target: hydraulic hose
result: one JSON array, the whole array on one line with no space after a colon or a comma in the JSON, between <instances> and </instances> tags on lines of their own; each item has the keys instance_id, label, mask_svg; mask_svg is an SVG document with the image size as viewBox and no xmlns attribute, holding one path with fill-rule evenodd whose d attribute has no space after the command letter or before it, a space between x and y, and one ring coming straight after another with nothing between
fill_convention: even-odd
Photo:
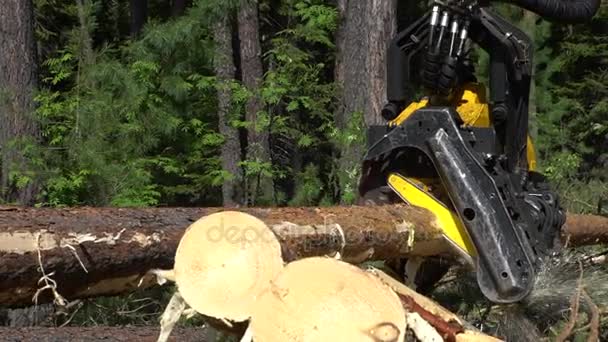
<instances>
[{"instance_id":1,"label":"hydraulic hose","mask_svg":"<svg viewBox=\"0 0 608 342\"><path fill-rule=\"evenodd\" d=\"M568 23L578 23L590 20L597 12L600 6L601 0L497 0L500 2L505 2L510 3L533 12L546 19L559 22Z\"/></svg>"}]
</instances>

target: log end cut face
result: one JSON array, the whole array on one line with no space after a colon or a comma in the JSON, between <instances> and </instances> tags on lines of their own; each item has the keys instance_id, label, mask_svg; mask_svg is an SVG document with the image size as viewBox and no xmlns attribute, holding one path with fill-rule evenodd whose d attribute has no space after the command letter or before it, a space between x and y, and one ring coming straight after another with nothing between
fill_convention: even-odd
<instances>
[{"instance_id":1,"label":"log end cut face","mask_svg":"<svg viewBox=\"0 0 608 342\"><path fill-rule=\"evenodd\" d=\"M234 211L226 211L206 216L193 223L186 231L181 239L176 252L174 269L176 284L180 293L188 305L201 314L220 319L226 319L238 322L249 319L252 307L257 295L267 288L271 281L283 268L280 245L274 234L262 221L251 215Z\"/></svg>"},{"instance_id":2,"label":"log end cut face","mask_svg":"<svg viewBox=\"0 0 608 342\"><path fill-rule=\"evenodd\" d=\"M402 341L406 327L405 312L397 295L374 276L353 265L332 258L314 257L296 261L287 265L270 286L259 298L253 311L251 322L253 338L256 342L281 341L359 341L363 342L382 341Z\"/></svg>"}]
</instances>

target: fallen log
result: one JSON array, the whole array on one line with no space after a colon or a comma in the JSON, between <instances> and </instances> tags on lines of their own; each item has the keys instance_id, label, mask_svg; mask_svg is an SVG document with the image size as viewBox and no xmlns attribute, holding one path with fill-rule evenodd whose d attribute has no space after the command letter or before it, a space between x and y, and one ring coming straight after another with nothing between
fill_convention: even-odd
<instances>
[{"instance_id":1,"label":"fallen log","mask_svg":"<svg viewBox=\"0 0 608 342\"><path fill-rule=\"evenodd\" d=\"M57 293L67 300L105 295L115 295L154 285L155 277L146 273L152 269L172 269L177 244L187 228L195 221L205 216L226 210L222 208L164 208L144 209L98 208L39 209L9 207L0 210L0 305L11 307L25 306L57 300ZM281 244L283 259L287 261L305 257L340 252L345 259L351 258L359 260L380 259L411 254L428 255L448 251L429 212L419 209L402 205L378 208L356 207L240 209L258 218L272 228ZM216 239L238 239L228 221L225 226L218 226L211 231Z\"/></svg>"},{"instance_id":2,"label":"fallen log","mask_svg":"<svg viewBox=\"0 0 608 342\"><path fill-rule=\"evenodd\" d=\"M101 341L108 342L125 342L129 341L148 342L156 342L160 328L154 327L109 327L99 326L97 327L73 327L51 328L40 327L24 328L6 328L0 327L0 342L30 342L34 341L53 342L62 342L66 341L77 342ZM197 328L176 328L172 334L168 341L207 341L212 342L217 340L209 336L209 332L205 329Z\"/></svg>"},{"instance_id":3,"label":"fallen log","mask_svg":"<svg viewBox=\"0 0 608 342\"><path fill-rule=\"evenodd\" d=\"M603 216L571 214L567 216L566 224L565 224L562 235L562 241L569 246L582 246L608 243L608 217Z\"/></svg>"},{"instance_id":4,"label":"fallen log","mask_svg":"<svg viewBox=\"0 0 608 342\"><path fill-rule=\"evenodd\" d=\"M221 208L68 208L64 209L0 207L0 305L7 307L21 307L41 303L120 294L155 285L156 278L147 272L152 269L172 269L176 248L187 227L200 218L227 209ZM405 256L425 256L449 253L449 247L444 242L432 214L424 209L399 204L375 207L267 208L249 208L237 210L257 217L271 228L280 242L283 258L286 262L311 256L340 254L343 260L355 263L371 260L382 260ZM571 243L608 243L608 218L588 216L570 216L564 230L564 240L567 236ZM227 223L212 230L216 238L235 239L234 230Z\"/></svg>"}]
</instances>

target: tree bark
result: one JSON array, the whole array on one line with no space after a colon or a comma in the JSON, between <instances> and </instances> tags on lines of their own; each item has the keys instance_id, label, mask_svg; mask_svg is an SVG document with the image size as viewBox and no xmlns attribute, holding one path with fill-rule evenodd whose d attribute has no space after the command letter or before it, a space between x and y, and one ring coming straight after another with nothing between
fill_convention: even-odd
<instances>
[{"instance_id":1,"label":"tree bark","mask_svg":"<svg viewBox=\"0 0 608 342\"><path fill-rule=\"evenodd\" d=\"M127 209L104 208L52 209L18 208L13 210L2 210L0 217L0 292L0 305L9 306L32 305L36 291L45 285L40 265L56 284L57 292L68 300L103 295L113 295L137 290L140 280L151 269L173 269L174 254L185 229L201 217L224 210L223 208ZM255 208L241 210L262 219L275 233L281 244L285 261L304 257L340 253L345 260L356 262L412 254L425 255L447 252L447 247L439 237L439 233L428 213L416 208L402 206L381 208L352 207L320 208ZM54 300L52 291L44 290L38 296L38 304ZM139 288L154 285L154 277L150 275L143 278L143 283Z\"/></svg>"},{"instance_id":2,"label":"tree bark","mask_svg":"<svg viewBox=\"0 0 608 342\"><path fill-rule=\"evenodd\" d=\"M132 37L137 37L140 33L144 26L147 20L148 16L148 0L130 0L131 25L130 33Z\"/></svg>"},{"instance_id":3,"label":"tree bark","mask_svg":"<svg viewBox=\"0 0 608 342\"><path fill-rule=\"evenodd\" d=\"M151 208L147 209L89 208L52 209L0 207L0 306L11 307L30 306L38 289L55 281L57 292L68 300L91 297L122 294L155 285L155 277L148 272L153 269L172 269L176 248L186 228L204 216L226 210L222 208ZM359 263L370 260L386 260L398 257L444 255L448 258L453 255L444 241L431 213L422 209L400 204L378 207L266 208L238 209L260 219L270 227L280 241L284 261L290 261L312 256L334 255L339 251L344 262ZM568 217L562 240L569 241L569 245L608 243L608 217L572 215ZM47 289L38 294L38 304L55 300L51 290ZM219 230L212 233L229 238L229 232ZM41 264L48 279L42 275Z\"/></svg>"},{"instance_id":4,"label":"tree bark","mask_svg":"<svg viewBox=\"0 0 608 342\"><path fill-rule=\"evenodd\" d=\"M221 161L223 170L229 173L231 178L225 180L222 185L223 205L226 207L232 207L242 202L237 193L238 187L242 179L242 173L239 165L241 152L241 148L238 130L231 125L230 123L233 110L230 83L235 80L235 75L234 54L232 44L232 29L230 17L227 15L219 19L214 28L214 38L216 45L214 68L218 81L218 103L219 131L225 139L224 143L221 148Z\"/></svg>"},{"instance_id":5,"label":"tree bark","mask_svg":"<svg viewBox=\"0 0 608 342\"><path fill-rule=\"evenodd\" d=\"M465 321L436 302L424 296L407 286L397 281L389 275L378 269L373 269L369 271L375 275L386 285L396 292L405 308L408 313L416 313L425 321L430 324L439 335L446 341L462 341L495 342L502 341L496 338L482 333ZM412 331L414 327L409 326Z\"/></svg>"},{"instance_id":6,"label":"tree bark","mask_svg":"<svg viewBox=\"0 0 608 342\"><path fill-rule=\"evenodd\" d=\"M177 17L183 15L188 5L188 0L173 0L171 13L172 12L172 17Z\"/></svg>"},{"instance_id":7,"label":"tree bark","mask_svg":"<svg viewBox=\"0 0 608 342\"><path fill-rule=\"evenodd\" d=\"M529 129L529 133L532 138L536 140L538 130L537 123L536 89L536 59L533 58L531 83L530 84L529 102L528 106L529 118L531 122ZM523 9L523 16L521 26L524 31L531 39L533 46L536 46L536 25L537 15L534 13Z\"/></svg>"},{"instance_id":8,"label":"tree bark","mask_svg":"<svg viewBox=\"0 0 608 342\"><path fill-rule=\"evenodd\" d=\"M34 93L37 87L37 56L34 32L34 16L32 0L15 1L11 0L1 0L0 5L0 48L2 52L0 56L0 99L0 151L1 155L0 186L0 199L9 202L15 202L27 205L33 204L38 188L36 180L31 181L24 187L18 189L10 178L11 172L27 173L27 164L24 157L17 147L11 146L15 138L34 138L35 142L39 137L39 128L33 117L34 106L33 99Z\"/></svg>"},{"instance_id":9,"label":"tree bark","mask_svg":"<svg viewBox=\"0 0 608 342\"><path fill-rule=\"evenodd\" d=\"M271 163L268 127L266 122L259 117L258 113L263 110L259 92L263 78L262 50L259 31L258 0L241 0L238 15L238 30L240 43L241 71L243 85L253 94L246 103L246 119L249 124L247 143L247 159L252 162L261 163ZM246 204L255 205L258 198L268 199L272 198L273 190L273 183L271 178L263 175L252 175L254 179L248 175L248 200Z\"/></svg>"},{"instance_id":10,"label":"tree bark","mask_svg":"<svg viewBox=\"0 0 608 342\"><path fill-rule=\"evenodd\" d=\"M343 132L354 125L362 132L352 132L361 136L365 136L365 129L382 121L380 114L386 100L386 54L389 43L396 31L396 16L397 4L396 0L371 0L367 1L339 0L338 5L341 21L337 34L337 59L335 69L335 79L341 90L340 106L335 115L335 122L338 129ZM341 147L341 156L338 163L340 171L354 175L359 169L359 163L365 147L363 142L355 142ZM341 189L356 188L357 176L343 177L340 185ZM362 121L357 117L356 113L362 114Z\"/></svg>"},{"instance_id":11,"label":"tree bark","mask_svg":"<svg viewBox=\"0 0 608 342\"><path fill-rule=\"evenodd\" d=\"M386 51L389 43L396 31L396 10L397 2L393 0L372 0L363 2L359 1L340 0L338 8L341 16L341 24L337 34L338 57L336 67L336 79L342 88L341 109L337 114L337 122L339 127L344 127L349 120L353 112L360 111L364 113L364 119L367 126L381 122L380 112L385 102L386 76Z\"/></svg>"}]
</instances>

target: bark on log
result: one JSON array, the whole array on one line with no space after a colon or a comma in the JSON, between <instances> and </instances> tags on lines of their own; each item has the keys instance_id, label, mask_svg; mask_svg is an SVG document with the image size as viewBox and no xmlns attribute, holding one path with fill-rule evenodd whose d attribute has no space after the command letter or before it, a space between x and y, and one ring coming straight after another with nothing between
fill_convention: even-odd
<instances>
[{"instance_id":1,"label":"bark on log","mask_svg":"<svg viewBox=\"0 0 608 342\"><path fill-rule=\"evenodd\" d=\"M573 214L568 216L563 230L562 241L569 246L580 246L600 244L604 244L608 243L608 217L589 215L579 215Z\"/></svg>"},{"instance_id":2,"label":"bark on log","mask_svg":"<svg viewBox=\"0 0 608 342\"><path fill-rule=\"evenodd\" d=\"M55 282L58 293L68 300L103 295L113 295L136 290L141 279L141 287L154 285L154 276L145 274L152 269L172 269L177 245L186 228L201 217L224 210L224 208L163 208L145 209L99 208L46 209L3 207L0 213L0 305L14 307L30 305L37 290L47 284L42 278L41 263L46 274ZM357 260L378 259L410 254L433 254L447 250L439 238L439 233L429 213L420 209L403 206L392 206L381 208L348 207L243 209L238 211L247 212L259 218L271 227L281 241L284 259L288 261L308 256L316 256L341 251L344 259L353 258ZM211 231L220 238L233 238L228 222L225 226ZM38 303L53 301L53 291L45 290L37 296ZM408 238L416 240L413 249L408 247ZM343 247L343 232L346 243Z\"/></svg>"},{"instance_id":3,"label":"bark on log","mask_svg":"<svg viewBox=\"0 0 608 342\"><path fill-rule=\"evenodd\" d=\"M41 342L62 342L66 341L79 342L99 341L110 342L124 342L128 341L149 342L156 342L160 329L156 327L103 327L75 327L53 328L36 327L34 328L0 328L0 342L28 342L32 341ZM209 337L206 329L196 328L176 328L172 333L168 341L215 341Z\"/></svg>"},{"instance_id":4,"label":"bark on log","mask_svg":"<svg viewBox=\"0 0 608 342\"><path fill-rule=\"evenodd\" d=\"M159 208L137 209L115 208L71 208L63 209L0 207L0 306L19 307L32 305L34 296L38 289L55 282L57 292L69 300L79 298L120 294L155 285L155 276L145 274L152 269L172 269L177 244L186 228L201 217L227 209L223 208ZM340 252L343 260L356 263L368 260L381 260L414 255L423 256L449 253L448 247L443 241L432 214L425 210L401 204L377 207L275 208L259 208L237 209L259 218L272 228L281 243L285 261ZM565 228L565 235L571 235L570 243L608 243L608 218L582 216L571 216ZM53 292L47 288L37 296L38 304L54 301ZM226 227L218 227L212 232L219 237L232 238L228 223ZM42 279L41 263L48 278Z\"/></svg>"},{"instance_id":5,"label":"bark on log","mask_svg":"<svg viewBox=\"0 0 608 342\"><path fill-rule=\"evenodd\" d=\"M468 341L485 342L500 342L501 340L489 335L483 334L468 323L436 302L422 295L408 287L398 282L387 274L378 269L370 269L370 272L375 275L385 284L397 293L405 307L411 312L418 314L435 329L445 341L454 342L464 342Z\"/></svg>"}]
</instances>

